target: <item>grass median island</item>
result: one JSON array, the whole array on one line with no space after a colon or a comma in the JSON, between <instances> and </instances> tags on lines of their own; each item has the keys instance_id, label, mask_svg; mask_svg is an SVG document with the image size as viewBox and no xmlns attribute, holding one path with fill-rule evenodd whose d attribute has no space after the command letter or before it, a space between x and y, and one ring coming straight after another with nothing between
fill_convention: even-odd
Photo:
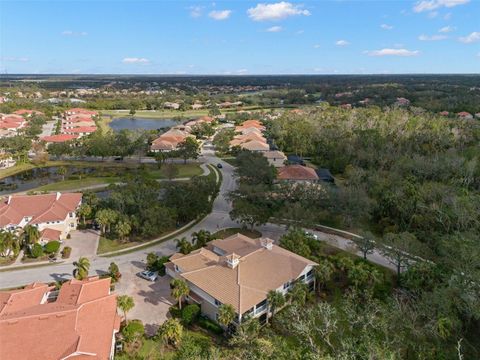
<instances>
[{"instance_id":1,"label":"grass median island","mask_svg":"<svg viewBox=\"0 0 480 360\"><path fill-rule=\"evenodd\" d=\"M103 185L107 186L111 184L119 181L119 177L91 177L93 178L88 178L73 180L67 180L54 183L42 186L33 190L36 191L61 191L76 190L93 186L99 185Z\"/></svg>"}]
</instances>

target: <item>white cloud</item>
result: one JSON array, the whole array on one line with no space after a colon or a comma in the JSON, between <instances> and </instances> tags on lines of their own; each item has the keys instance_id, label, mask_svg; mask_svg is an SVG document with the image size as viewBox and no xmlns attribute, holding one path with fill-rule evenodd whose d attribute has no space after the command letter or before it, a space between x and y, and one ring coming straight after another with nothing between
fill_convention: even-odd
<instances>
[{"instance_id":1,"label":"white cloud","mask_svg":"<svg viewBox=\"0 0 480 360\"><path fill-rule=\"evenodd\" d=\"M151 61L145 58L131 57L127 57L123 59L122 62L126 64L149 64L150 62Z\"/></svg>"},{"instance_id":2,"label":"white cloud","mask_svg":"<svg viewBox=\"0 0 480 360\"><path fill-rule=\"evenodd\" d=\"M480 41L480 32L472 32L472 33L464 37L460 37L459 40L460 41L464 43L472 43Z\"/></svg>"},{"instance_id":3,"label":"white cloud","mask_svg":"<svg viewBox=\"0 0 480 360\"><path fill-rule=\"evenodd\" d=\"M370 56L375 56L379 57L384 56L397 56L408 57L415 56L419 54L419 50L412 51L405 49L397 49L383 48L385 49L369 51L365 51L366 54Z\"/></svg>"},{"instance_id":4,"label":"white cloud","mask_svg":"<svg viewBox=\"0 0 480 360\"><path fill-rule=\"evenodd\" d=\"M468 3L471 0L425 0L421 1L418 1L413 8L414 12L420 13L421 12L428 11L432 11L443 7L450 8Z\"/></svg>"},{"instance_id":5,"label":"white cloud","mask_svg":"<svg viewBox=\"0 0 480 360\"><path fill-rule=\"evenodd\" d=\"M304 16L308 16L312 14L307 10L303 9L301 5L295 5L288 2L283 1L281 2L268 4L264 3L259 3L253 8L249 8L247 11L248 15L253 21L258 21L281 20L291 16L295 16L299 15Z\"/></svg>"},{"instance_id":6,"label":"white cloud","mask_svg":"<svg viewBox=\"0 0 480 360\"><path fill-rule=\"evenodd\" d=\"M455 27L451 26L445 26L438 30L438 32L443 33L447 33L451 32L455 30Z\"/></svg>"},{"instance_id":7,"label":"white cloud","mask_svg":"<svg viewBox=\"0 0 480 360\"><path fill-rule=\"evenodd\" d=\"M213 10L207 15L211 18L215 20L225 20L229 18L232 12L231 10Z\"/></svg>"},{"instance_id":8,"label":"white cloud","mask_svg":"<svg viewBox=\"0 0 480 360\"><path fill-rule=\"evenodd\" d=\"M61 33L64 36L84 36L88 35L88 33L84 31L79 32L68 30L66 30Z\"/></svg>"},{"instance_id":9,"label":"white cloud","mask_svg":"<svg viewBox=\"0 0 480 360\"><path fill-rule=\"evenodd\" d=\"M380 25L381 28L385 30L389 30L393 29L393 26L387 24L384 24Z\"/></svg>"},{"instance_id":10,"label":"white cloud","mask_svg":"<svg viewBox=\"0 0 480 360\"><path fill-rule=\"evenodd\" d=\"M300 35L304 33L304 30L299 30L295 33L298 35Z\"/></svg>"},{"instance_id":11,"label":"white cloud","mask_svg":"<svg viewBox=\"0 0 480 360\"><path fill-rule=\"evenodd\" d=\"M478 54L477 52L477 57L479 57L480 59L480 51Z\"/></svg>"},{"instance_id":12,"label":"white cloud","mask_svg":"<svg viewBox=\"0 0 480 360\"><path fill-rule=\"evenodd\" d=\"M345 40L339 40L337 41L336 41L335 45L340 46L346 46L350 44L351 43Z\"/></svg>"},{"instance_id":13,"label":"white cloud","mask_svg":"<svg viewBox=\"0 0 480 360\"><path fill-rule=\"evenodd\" d=\"M312 46L317 49L321 47L321 45L320 44L316 44Z\"/></svg>"},{"instance_id":14,"label":"white cloud","mask_svg":"<svg viewBox=\"0 0 480 360\"><path fill-rule=\"evenodd\" d=\"M430 36L423 34L418 37L418 39L421 41L437 41L444 40L448 38L446 35L434 35Z\"/></svg>"},{"instance_id":15,"label":"white cloud","mask_svg":"<svg viewBox=\"0 0 480 360\"><path fill-rule=\"evenodd\" d=\"M265 31L270 32L278 32L282 31L282 27L280 26L273 26L269 28Z\"/></svg>"},{"instance_id":16,"label":"white cloud","mask_svg":"<svg viewBox=\"0 0 480 360\"><path fill-rule=\"evenodd\" d=\"M193 18L197 18L201 16L202 15L203 7L201 6L191 6L188 8L190 12L190 16Z\"/></svg>"}]
</instances>

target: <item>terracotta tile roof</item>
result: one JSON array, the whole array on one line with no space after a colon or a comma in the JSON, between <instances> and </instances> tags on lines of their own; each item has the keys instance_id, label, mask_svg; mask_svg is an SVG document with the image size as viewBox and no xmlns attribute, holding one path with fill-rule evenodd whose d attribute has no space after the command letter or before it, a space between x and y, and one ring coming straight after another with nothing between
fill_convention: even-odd
<instances>
[{"instance_id":1,"label":"terracotta tile roof","mask_svg":"<svg viewBox=\"0 0 480 360\"><path fill-rule=\"evenodd\" d=\"M256 140L252 140L245 143L243 143L239 146L243 149L249 150L252 151L268 151L270 148L268 144L264 142Z\"/></svg>"},{"instance_id":2,"label":"terracotta tile roof","mask_svg":"<svg viewBox=\"0 0 480 360\"><path fill-rule=\"evenodd\" d=\"M81 108L71 108L73 109L66 110L65 113L68 114L81 114L94 115L98 115L98 113L97 111L89 110Z\"/></svg>"},{"instance_id":3,"label":"terracotta tile roof","mask_svg":"<svg viewBox=\"0 0 480 360\"><path fill-rule=\"evenodd\" d=\"M60 235L61 237L62 232L58 230L47 228L41 232L41 237L43 240L52 241L56 241L60 240Z\"/></svg>"},{"instance_id":4,"label":"terracotta tile roof","mask_svg":"<svg viewBox=\"0 0 480 360\"><path fill-rule=\"evenodd\" d=\"M4 227L10 225L17 225L26 217L32 217L28 224L37 224L49 221L60 221L65 219L69 212L73 212L80 205L82 197L82 193L58 193L56 194L28 195L18 195L10 196L6 199L4 198L0 205L0 227Z\"/></svg>"},{"instance_id":5,"label":"terracotta tile roof","mask_svg":"<svg viewBox=\"0 0 480 360\"><path fill-rule=\"evenodd\" d=\"M96 131L98 127L94 126L80 126L82 127L77 127L69 129L67 129L63 132L68 133L92 133Z\"/></svg>"},{"instance_id":6,"label":"terracotta tile roof","mask_svg":"<svg viewBox=\"0 0 480 360\"><path fill-rule=\"evenodd\" d=\"M299 180L297 181L306 180L319 180L318 176L313 168L311 168L299 165L288 165L278 170L277 178L281 180Z\"/></svg>"},{"instance_id":7,"label":"terracotta tile roof","mask_svg":"<svg viewBox=\"0 0 480 360\"><path fill-rule=\"evenodd\" d=\"M287 158L285 154L283 152L274 150L276 151L267 151L262 153L263 157L264 156L268 159L281 159L286 160Z\"/></svg>"},{"instance_id":8,"label":"terracotta tile roof","mask_svg":"<svg viewBox=\"0 0 480 360\"><path fill-rule=\"evenodd\" d=\"M181 255L175 254L169 260L180 268L180 276L221 302L230 304L235 308L236 312L242 314L266 298L268 291L281 287L284 283L296 279L304 271L307 266L314 266L316 263L272 244L272 239L251 239L241 234L237 234L222 240L215 240L209 243L206 248L201 249L188 255ZM238 265L232 268L227 263L228 256L238 258ZM272 245L270 249L263 246L267 243Z\"/></svg>"},{"instance_id":9,"label":"terracotta tile roof","mask_svg":"<svg viewBox=\"0 0 480 360\"><path fill-rule=\"evenodd\" d=\"M31 115L31 114L44 115L44 113L36 110L20 109L16 111L14 111L14 114L22 115L26 114Z\"/></svg>"},{"instance_id":10,"label":"terracotta tile roof","mask_svg":"<svg viewBox=\"0 0 480 360\"><path fill-rule=\"evenodd\" d=\"M97 359L105 360L109 359L114 331L118 331L120 323L120 318L117 314L116 295L110 293L110 279L100 279L94 277L83 281L71 280L63 285L55 302L40 303L44 296L50 288L44 284L39 284L34 288L27 287L22 290L0 292L0 299L6 295L17 294L24 294L23 298L17 297L11 301L16 307L15 312L11 306L8 312L0 313L0 336L2 340L0 348L0 360L27 360L31 359L54 360L70 357L74 359ZM75 291L70 291L73 286Z\"/></svg>"},{"instance_id":11,"label":"terracotta tile roof","mask_svg":"<svg viewBox=\"0 0 480 360\"><path fill-rule=\"evenodd\" d=\"M66 134L55 134L57 135L45 136L39 139L49 143L59 143L73 140L74 139L78 138L78 135Z\"/></svg>"}]
</instances>

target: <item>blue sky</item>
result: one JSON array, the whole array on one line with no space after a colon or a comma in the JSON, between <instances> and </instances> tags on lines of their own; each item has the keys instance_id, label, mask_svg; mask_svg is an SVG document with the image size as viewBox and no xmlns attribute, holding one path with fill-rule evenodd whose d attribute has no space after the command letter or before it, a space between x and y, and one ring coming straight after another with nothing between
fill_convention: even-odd
<instances>
[{"instance_id":1,"label":"blue sky","mask_svg":"<svg viewBox=\"0 0 480 360\"><path fill-rule=\"evenodd\" d=\"M366 1L237 1L124 1L120 0L46 1L0 1L0 72L16 73L161 74L335 74L370 73L480 73L480 0Z\"/></svg>"}]
</instances>

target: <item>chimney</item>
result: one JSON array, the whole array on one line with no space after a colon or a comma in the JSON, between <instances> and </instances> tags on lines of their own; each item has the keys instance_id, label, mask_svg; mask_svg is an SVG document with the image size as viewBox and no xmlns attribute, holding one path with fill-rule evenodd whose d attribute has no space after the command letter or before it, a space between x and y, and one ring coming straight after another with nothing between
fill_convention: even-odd
<instances>
[{"instance_id":1,"label":"chimney","mask_svg":"<svg viewBox=\"0 0 480 360\"><path fill-rule=\"evenodd\" d=\"M230 254L231 255L226 256L228 268L229 267L233 269L238 266L239 262L240 256L234 253Z\"/></svg>"},{"instance_id":2,"label":"chimney","mask_svg":"<svg viewBox=\"0 0 480 360\"><path fill-rule=\"evenodd\" d=\"M12 196L10 195L8 196L7 205L10 205L12 198Z\"/></svg>"},{"instance_id":3,"label":"chimney","mask_svg":"<svg viewBox=\"0 0 480 360\"><path fill-rule=\"evenodd\" d=\"M267 249L268 250L272 250L273 246L273 240L268 238L261 238L260 240L261 246Z\"/></svg>"},{"instance_id":4,"label":"chimney","mask_svg":"<svg viewBox=\"0 0 480 360\"><path fill-rule=\"evenodd\" d=\"M59 198L60 200L61 194L60 192L56 192L56 199L58 202Z\"/></svg>"}]
</instances>

